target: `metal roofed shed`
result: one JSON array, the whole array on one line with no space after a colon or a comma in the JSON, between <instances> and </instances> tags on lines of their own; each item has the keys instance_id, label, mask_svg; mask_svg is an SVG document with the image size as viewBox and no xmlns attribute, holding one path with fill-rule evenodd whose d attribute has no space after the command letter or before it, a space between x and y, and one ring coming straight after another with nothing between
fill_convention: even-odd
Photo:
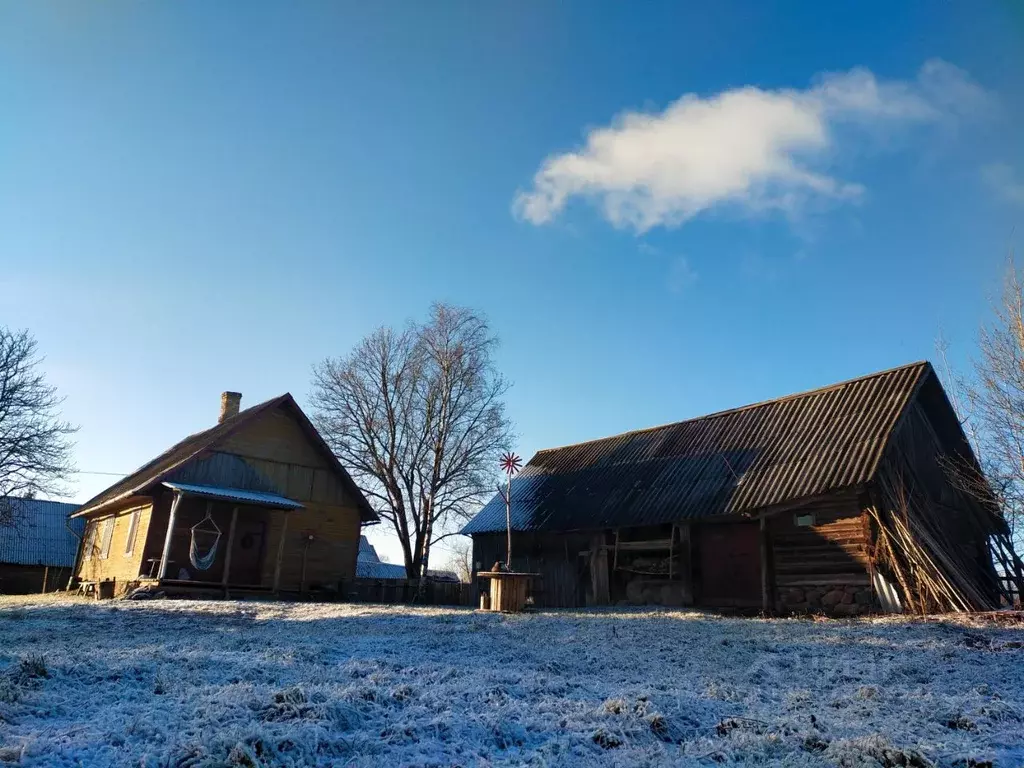
<instances>
[{"instance_id":1,"label":"metal roofed shed","mask_svg":"<svg viewBox=\"0 0 1024 768\"><path fill-rule=\"evenodd\" d=\"M978 476L981 471L931 364L918 362L821 388L683 421L538 452L511 482L512 570L543 572L544 590L537 605L553 607L625 602L857 614L881 608L877 595L895 584L902 592L901 609L930 611L996 607L1006 594L992 560L992 547L1006 550L1006 526L995 510L953 487L943 467L952 460ZM506 509L499 493L461 531L474 538L474 564L478 570L505 558ZM898 528L902 519L910 520L909 531Z\"/></svg>"},{"instance_id":2,"label":"metal roofed shed","mask_svg":"<svg viewBox=\"0 0 1024 768\"><path fill-rule=\"evenodd\" d=\"M0 518L13 520L12 525L0 524L0 594L22 594L54 590L65 586L72 572L81 536L85 526L84 521L68 519L80 505L46 500L3 497L0 501L0 506L5 507Z\"/></svg>"}]
</instances>

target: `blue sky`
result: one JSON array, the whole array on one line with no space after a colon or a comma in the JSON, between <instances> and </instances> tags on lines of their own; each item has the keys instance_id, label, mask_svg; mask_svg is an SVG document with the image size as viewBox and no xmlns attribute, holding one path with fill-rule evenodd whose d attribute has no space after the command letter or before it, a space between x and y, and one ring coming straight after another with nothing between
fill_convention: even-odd
<instances>
[{"instance_id":1,"label":"blue sky","mask_svg":"<svg viewBox=\"0 0 1024 768\"><path fill-rule=\"evenodd\" d=\"M46 355L46 372L66 397L66 416L81 426L76 457L82 471L125 472L215 419L221 390L240 389L248 405L288 390L305 402L313 362L345 352L370 329L422 315L435 299L485 310L502 339L499 364L514 384L507 403L520 435L519 453L694 416L932 356L940 328L953 341L953 362L965 363L1024 216L1024 14L1015 3L718 3L684 9L677 3L206 3L170 3L2 3L0 14L0 324L32 329ZM112 479L83 473L73 498L88 498Z\"/></svg>"}]
</instances>

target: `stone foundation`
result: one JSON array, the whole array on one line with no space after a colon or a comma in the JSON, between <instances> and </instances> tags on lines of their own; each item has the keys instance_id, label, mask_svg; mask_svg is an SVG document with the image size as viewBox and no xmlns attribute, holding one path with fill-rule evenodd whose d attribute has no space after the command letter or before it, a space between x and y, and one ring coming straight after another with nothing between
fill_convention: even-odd
<instances>
[{"instance_id":1,"label":"stone foundation","mask_svg":"<svg viewBox=\"0 0 1024 768\"><path fill-rule=\"evenodd\" d=\"M674 607L679 607L692 604L692 595L684 583L678 580L633 578L626 586L626 603L632 605L660 605Z\"/></svg>"},{"instance_id":2,"label":"stone foundation","mask_svg":"<svg viewBox=\"0 0 1024 768\"><path fill-rule=\"evenodd\" d=\"M804 587L781 587L778 591L779 608L784 612L799 613L820 613L836 616L854 616L869 613L875 610L873 591L867 585L827 585L817 586L813 585Z\"/></svg>"}]
</instances>

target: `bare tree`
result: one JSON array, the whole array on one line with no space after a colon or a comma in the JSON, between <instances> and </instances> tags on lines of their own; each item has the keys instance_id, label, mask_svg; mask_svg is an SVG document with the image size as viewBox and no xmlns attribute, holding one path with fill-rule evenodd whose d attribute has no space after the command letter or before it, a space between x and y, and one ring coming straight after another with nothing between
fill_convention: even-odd
<instances>
[{"instance_id":1,"label":"bare tree","mask_svg":"<svg viewBox=\"0 0 1024 768\"><path fill-rule=\"evenodd\" d=\"M456 574L462 583L471 583L473 572L473 548L471 540L460 538L455 543L450 546L447 568Z\"/></svg>"},{"instance_id":2,"label":"bare tree","mask_svg":"<svg viewBox=\"0 0 1024 768\"><path fill-rule=\"evenodd\" d=\"M65 490L64 484L72 473L71 451L73 447L70 438L77 430L59 417L59 408L62 401L55 388L48 384L39 369L41 361L35 341L27 331L12 331L0 325L0 525L16 525L19 515L17 499L42 495L58 495Z\"/></svg>"},{"instance_id":3,"label":"bare tree","mask_svg":"<svg viewBox=\"0 0 1024 768\"><path fill-rule=\"evenodd\" d=\"M940 336L936 344L951 400L980 465L983 476L966 463L950 459L947 463L947 473L959 488L981 502L990 505L1007 523L1010 543L1018 554L1024 553L1024 285L1012 259L1008 265L1000 300L994 303L992 320L980 329L978 355L973 361L971 376L965 377L954 372L947 359L948 342Z\"/></svg>"},{"instance_id":4,"label":"bare tree","mask_svg":"<svg viewBox=\"0 0 1024 768\"><path fill-rule=\"evenodd\" d=\"M974 361L974 379L965 385L965 417L968 423L968 432L974 439L983 468L1010 529L1011 537L1020 553L1024 535L1024 297L1020 274L1011 260L1007 270L1001 301L996 304L992 321L981 329L979 340L979 357Z\"/></svg>"},{"instance_id":5,"label":"bare tree","mask_svg":"<svg viewBox=\"0 0 1024 768\"><path fill-rule=\"evenodd\" d=\"M499 454L511 443L511 432L502 399L509 386L494 366L493 355L498 342L484 317L471 309L435 304L426 322L399 331L382 327L361 341L347 357L326 359L313 369L313 416L322 434L384 520L392 525L402 545L407 572L412 578L427 573L431 546L454 533L456 524L467 519L493 490Z\"/></svg>"}]
</instances>

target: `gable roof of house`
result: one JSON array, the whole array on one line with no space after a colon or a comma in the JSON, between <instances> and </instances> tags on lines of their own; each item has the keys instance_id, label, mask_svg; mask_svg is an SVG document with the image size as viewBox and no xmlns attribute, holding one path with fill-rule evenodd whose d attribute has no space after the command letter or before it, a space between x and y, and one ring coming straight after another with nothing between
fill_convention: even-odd
<instances>
[{"instance_id":1,"label":"gable roof of house","mask_svg":"<svg viewBox=\"0 0 1024 768\"><path fill-rule=\"evenodd\" d=\"M680 422L538 452L512 482L512 529L520 531L562 531L652 525L716 515L745 513L867 482L872 478L897 421L921 384L936 373L928 362L918 362L830 386ZM505 531L505 500L496 495L461 531L465 534Z\"/></svg>"},{"instance_id":2,"label":"gable roof of house","mask_svg":"<svg viewBox=\"0 0 1024 768\"><path fill-rule=\"evenodd\" d=\"M80 505L35 499L0 497L0 507L4 507L2 516L6 518L9 513L14 523L0 525L0 563L32 566L39 565L54 567L73 567L79 543L85 524L84 520L68 518Z\"/></svg>"},{"instance_id":3,"label":"gable roof of house","mask_svg":"<svg viewBox=\"0 0 1024 768\"><path fill-rule=\"evenodd\" d=\"M363 522L377 520L377 516L355 483L289 392L241 411L208 429L188 436L129 475L86 502L75 514L84 515L95 512L108 505L141 493L155 484L163 481L176 469L196 458L245 426L252 423L265 413L280 408L290 409L309 440L320 450L359 505Z\"/></svg>"}]
</instances>

